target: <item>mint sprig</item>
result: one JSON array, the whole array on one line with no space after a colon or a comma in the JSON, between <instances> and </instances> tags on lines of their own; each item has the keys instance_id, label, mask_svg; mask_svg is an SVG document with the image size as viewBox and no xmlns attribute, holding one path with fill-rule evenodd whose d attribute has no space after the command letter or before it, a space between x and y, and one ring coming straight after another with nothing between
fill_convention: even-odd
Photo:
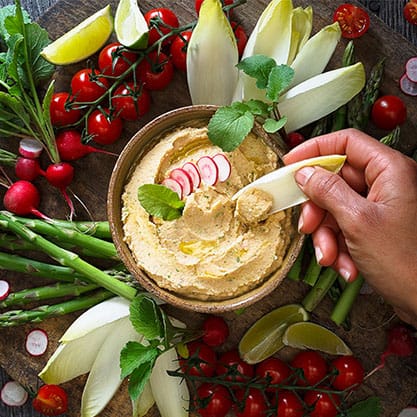
<instances>
[{"instance_id":1,"label":"mint sprig","mask_svg":"<svg viewBox=\"0 0 417 417\"><path fill-rule=\"evenodd\" d=\"M220 147L225 151L231 151L238 147L252 129L256 120L261 124L266 132L270 133L274 133L283 128L286 122L286 117L281 117L278 110L278 103L281 95L289 86L294 76L294 70L290 67L286 65L277 65L275 59L262 55L254 55L244 59L236 66L250 77L255 78L257 87L262 90L265 90L265 101L259 100L251 100L233 103L229 106L223 106L219 108L211 118L208 125L208 136L212 143Z\"/></svg>"}]
</instances>

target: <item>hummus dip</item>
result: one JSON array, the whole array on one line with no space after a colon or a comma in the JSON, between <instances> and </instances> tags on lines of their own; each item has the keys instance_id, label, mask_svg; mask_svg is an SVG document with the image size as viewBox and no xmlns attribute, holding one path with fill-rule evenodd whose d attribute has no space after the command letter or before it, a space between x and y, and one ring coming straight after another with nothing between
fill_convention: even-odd
<instances>
[{"instance_id":1,"label":"hummus dip","mask_svg":"<svg viewBox=\"0 0 417 417\"><path fill-rule=\"evenodd\" d=\"M210 187L202 183L199 188L186 197L183 215L176 220L166 221L150 216L139 203L137 195L139 187L144 184L155 183L160 184L173 168L179 168L186 162L195 162L202 156L212 156L223 151L209 141L206 127L185 127L167 133L138 163L132 173L122 196L122 217L125 240L139 266L161 287L188 298L206 300L221 300L238 296L263 283L266 278L280 267L296 232L292 224L291 209L267 216L272 198L258 189L244 194L235 202L230 198L242 187L279 166L277 154L259 137L251 132L238 148L225 154L231 163L231 173L228 179Z\"/></svg>"}]
</instances>

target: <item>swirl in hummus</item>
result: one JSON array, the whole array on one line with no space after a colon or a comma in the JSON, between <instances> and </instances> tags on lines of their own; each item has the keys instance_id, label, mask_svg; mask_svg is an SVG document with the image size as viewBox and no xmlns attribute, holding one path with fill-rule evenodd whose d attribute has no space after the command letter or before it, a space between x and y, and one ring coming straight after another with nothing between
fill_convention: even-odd
<instances>
[{"instance_id":1,"label":"swirl in hummus","mask_svg":"<svg viewBox=\"0 0 417 417\"><path fill-rule=\"evenodd\" d=\"M167 133L137 164L125 188L122 198L123 205L122 216L125 240L139 266L161 287L188 298L207 300L223 300L240 295L261 284L273 272L281 266L295 232L292 222L291 209L268 215L271 199L269 195L256 189L244 194L235 202L230 198L245 185L278 167L278 155L259 137L251 132L239 147L231 152L225 153L231 164L231 176L224 182L220 182L213 186L208 186L202 183L199 188L186 197L183 215L176 220L166 221L150 216L139 203L137 196L139 186L152 183L160 184L169 174L172 169L180 167L186 162L195 162L202 156L212 156L222 151L208 140L206 127L185 127Z\"/></svg>"}]
</instances>

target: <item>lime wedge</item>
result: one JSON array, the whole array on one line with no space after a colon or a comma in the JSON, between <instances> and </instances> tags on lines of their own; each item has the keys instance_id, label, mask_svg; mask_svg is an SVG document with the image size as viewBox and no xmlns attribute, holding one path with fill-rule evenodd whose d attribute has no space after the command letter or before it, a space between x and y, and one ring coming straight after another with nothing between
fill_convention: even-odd
<instances>
[{"instance_id":1,"label":"lime wedge","mask_svg":"<svg viewBox=\"0 0 417 417\"><path fill-rule=\"evenodd\" d=\"M239 344L239 352L242 359L251 364L258 363L272 355L284 346L282 337L287 327L293 323L300 322L308 320L308 314L301 305L294 304L290 304L278 308L266 314L253 324L243 336Z\"/></svg>"},{"instance_id":2,"label":"lime wedge","mask_svg":"<svg viewBox=\"0 0 417 417\"><path fill-rule=\"evenodd\" d=\"M136 49L143 49L147 47L148 43L148 35L149 29L146 21L140 10L136 0L120 0L115 15L115 31L118 41L123 45L129 48Z\"/></svg>"},{"instance_id":3,"label":"lime wedge","mask_svg":"<svg viewBox=\"0 0 417 417\"><path fill-rule=\"evenodd\" d=\"M100 49L105 43L111 35L113 28L113 19L111 13L110 4L86 19L56 40L44 48L41 53L42 57L52 64L59 65L66 65L78 62L89 57Z\"/></svg>"},{"instance_id":4,"label":"lime wedge","mask_svg":"<svg viewBox=\"0 0 417 417\"><path fill-rule=\"evenodd\" d=\"M282 340L285 345L297 348L304 349L318 350L333 355L351 355L352 351L342 339L336 334L330 330L318 324L307 322L302 323L296 323L289 326L284 333Z\"/></svg>"}]
</instances>

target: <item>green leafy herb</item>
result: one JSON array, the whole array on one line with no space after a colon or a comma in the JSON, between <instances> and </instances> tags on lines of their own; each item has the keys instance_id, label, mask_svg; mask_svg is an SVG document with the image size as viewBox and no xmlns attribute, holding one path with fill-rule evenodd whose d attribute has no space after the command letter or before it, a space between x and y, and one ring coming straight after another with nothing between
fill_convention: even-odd
<instances>
[{"instance_id":1,"label":"green leafy herb","mask_svg":"<svg viewBox=\"0 0 417 417\"><path fill-rule=\"evenodd\" d=\"M185 203L179 198L178 194L163 185L155 184L144 184L138 188L138 199L142 206L149 214L163 219L164 220L173 220L181 216Z\"/></svg>"},{"instance_id":2,"label":"green leafy herb","mask_svg":"<svg viewBox=\"0 0 417 417\"><path fill-rule=\"evenodd\" d=\"M281 94L288 88L294 76L294 70L286 65L277 65L274 59L261 55L254 55L244 59L238 64L238 68L256 80L256 86L260 89L265 90L265 101L257 100L252 100L232 103L230 106L224 106L219 108L210 120L208 127L208 135L212 143L220 147L225 151L231 151L238 147L247 135L252 129L256 120L262 124L266 132L270 133L274 133L283 128L287 120L284 116L282 119L279 114L277 105Z\"/></svg>"},{"instance_id":3,"label":"green leafy herb","mask_svg":"<svg viewBox=\"0 0 417 417\"><path fill-rule=\"evenodd\" d=\"M343 411L343 413L339 414L339 417L377 417L381 415L382 409L379 397L371 397L367 399L354 404L349 410Z\"/></svg>"},{"instance_id":4,"label":"green leafy herb","mask_svg":"<svg viewBox=\"0 0 417 417\"><path fill-rule=\"evenodd\" d=\"M152 299L145 297L137 297L131 302L130 309L130 319L134 328L138 333L143 335L146 339L151 340L157 339L163 337L162 315L160 310ZM142 319L146 317L146 320Z\"/></svg>"}]
</instances>

